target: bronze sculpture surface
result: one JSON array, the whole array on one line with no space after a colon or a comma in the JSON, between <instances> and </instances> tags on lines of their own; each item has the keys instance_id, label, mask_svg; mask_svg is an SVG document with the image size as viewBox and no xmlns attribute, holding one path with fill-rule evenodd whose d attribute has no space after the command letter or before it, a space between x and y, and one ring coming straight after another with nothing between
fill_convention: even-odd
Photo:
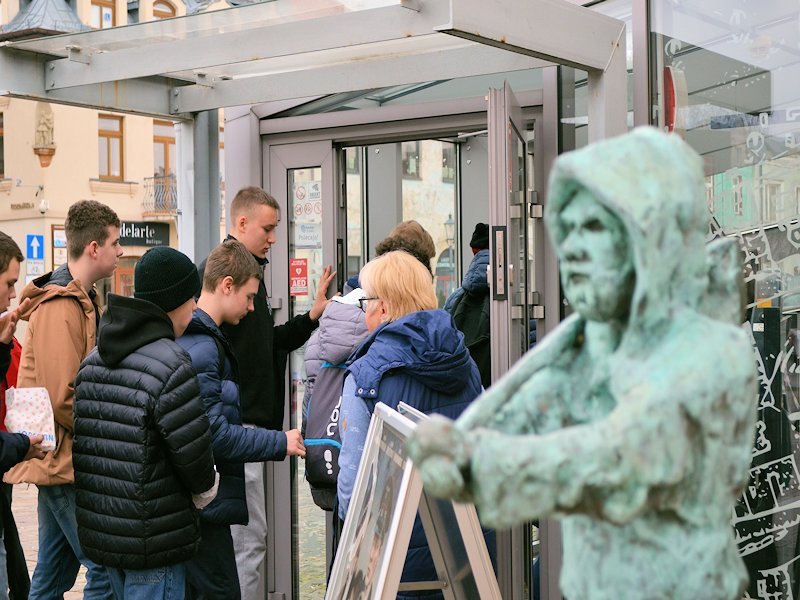
<instances>
[{"instance_id":1,"label":"bronze sculpture surface","mask_svg":"<svg viewBox=\"0 0 800 600\"><path fill-rule=\"evenodd\" d=\"M569 600L656 599L677 598L733 600L741 597L748 575L737 552L730 520L733 507L747 481L755 423L756 373L753 352L746 332L741 327L740 267L737 248L727 240L705 246L707 219L700 159L682 140L647 127L560 157L553 166L545 212L548 227L559 257L563 292L575 311L454 422L438 417L420 425L409 447L427 489L441 496L474 501L485 526L506 527L536 518L556 516L562 520L564 549L561 589Z\"/></svg>"}]
</instances>

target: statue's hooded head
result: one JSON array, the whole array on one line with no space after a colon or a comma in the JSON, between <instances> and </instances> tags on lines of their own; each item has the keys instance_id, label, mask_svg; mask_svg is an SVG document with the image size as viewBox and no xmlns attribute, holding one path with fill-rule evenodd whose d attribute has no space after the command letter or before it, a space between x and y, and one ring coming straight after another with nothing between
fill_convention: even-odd
<instances>
[{"instance_id":1,"label":"statue's hooded head","mask_svg":"<svg viewBox=\"0 0 800 600\"><path fill-rule=\"evenodd\" d=\"M585 148L559 157L551 172L546 210L546 221L561 262L562 284L568 300L584 318L594 320L626 319L629 332L640 335L656 333L682 307L696 308L707 287L707 255L704 244L707 214L703 200L704 183L700 159L694 151L677 136L662 133L653 128L639 128L628 134L592 144Z\"/></svg>"}]
</instances>

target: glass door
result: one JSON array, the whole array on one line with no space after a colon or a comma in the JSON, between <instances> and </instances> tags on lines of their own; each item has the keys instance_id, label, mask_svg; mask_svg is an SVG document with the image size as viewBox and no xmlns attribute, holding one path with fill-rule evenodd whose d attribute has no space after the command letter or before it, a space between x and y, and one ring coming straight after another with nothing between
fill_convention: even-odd
<instances>
[{"instance_id":1,"label":"glass door","mask_svg":"<svg viewBox=\"0 0 800 600\"><path fill-rule=\"evenodd\" d=\"M280 324L295 316L308 312L313 304L323 267L337 264L335 253L336 224L339 219L334 182L336 176L332 143L326 142L269 146L269 189L281 206L278 243L271 249L269 270L265 277L276 324ZM267 507L268 517L267 588L265 596L293 600L323 598L326 582L326 532L330 520L325 512L314 504L305 475L304 460L294 457L279 463L267 463ZM301 427L306 379L304 346L288 355L288 400L284 430ZM287 551L287 541L291 539L291 552Z\"/></svg>"},{"instance_id":2,"label":"glass door","mask_svg":"<svg viewBox=\"0 0 800 600\"><path fill-rule=\"evenodd\" d=\"M519 103L506 82L503 89L491 89L489 93L488 138L489 145L490 253L489 282L492 300L490 310L492 334L491 339L492 380L497 381L535 342L533 279L533 218L537 213L533 194L529 192L529 183L534 178L528 153L528 133ZM537 536L535 524L498 532L498 577L503 597L511 599L531 598L534 540Z\"/></svg>"}]
</instances>

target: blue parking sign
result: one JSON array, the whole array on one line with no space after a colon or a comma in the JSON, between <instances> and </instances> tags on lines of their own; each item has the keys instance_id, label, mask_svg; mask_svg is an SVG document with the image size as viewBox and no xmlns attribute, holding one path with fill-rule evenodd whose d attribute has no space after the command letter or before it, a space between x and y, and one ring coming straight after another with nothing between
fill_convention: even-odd
<instances>
[{"instance_id":1,"label":"blue parking sign","mask_svg":"<svg viewBox=\"0 0 800 600\"><path fill-rule=\"evenodd\" d=\"M31 260L43 260L44 256L44 235L27 234L26 249L26 259Z\"/></svg>"}]
</instances>

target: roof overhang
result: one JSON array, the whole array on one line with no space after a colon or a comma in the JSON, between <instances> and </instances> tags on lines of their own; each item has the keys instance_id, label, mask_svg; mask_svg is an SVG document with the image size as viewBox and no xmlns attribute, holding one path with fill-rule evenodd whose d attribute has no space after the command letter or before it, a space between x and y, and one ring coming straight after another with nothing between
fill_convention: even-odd
<instances>
[{"instance_id":1,"label":"roof overhang","mask_svg":"<svg viewBox=\"0 0 800 600\"><path fill-rule=\"evenodd\" d=\"M25 98L176 119L191 119L193 113L222 107L315 96L563 64L587 70L598 83L625 87L624 23L562 0L312 0L302 3L274 1L103 30L0 44L0 95ZM606 120L619 122L613 129L625 130L625 103L606 103L600 127L607 130Z\"/></svg>"}]
</instances>

